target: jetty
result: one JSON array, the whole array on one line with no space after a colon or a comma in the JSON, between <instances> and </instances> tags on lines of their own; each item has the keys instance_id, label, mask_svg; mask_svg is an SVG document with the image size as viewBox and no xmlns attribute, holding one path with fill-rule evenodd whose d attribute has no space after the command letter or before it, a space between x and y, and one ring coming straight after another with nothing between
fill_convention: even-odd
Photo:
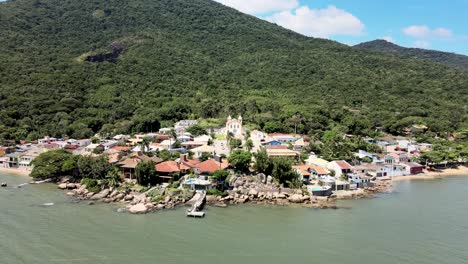
<instances>
[{"instance_id":1,"label":"jetty","mask_svg":"<svg viewBox=\"0 0 468 264\"><path fill-rule=\"evenodd\" d=\"M192 199L194 202L190 209L189 208L186 212L186 216L189 217L197 217L201 218L205 216L205 214L202 210L205 204L206 200L206 191L197 191L197 192L193 199Z\"/></svg>"}]
</instances>

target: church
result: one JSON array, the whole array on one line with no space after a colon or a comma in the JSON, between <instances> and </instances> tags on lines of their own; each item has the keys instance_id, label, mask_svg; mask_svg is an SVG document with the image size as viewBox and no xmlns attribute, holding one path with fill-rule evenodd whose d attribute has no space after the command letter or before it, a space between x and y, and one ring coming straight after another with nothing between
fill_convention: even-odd
<instances>
[{"instance_id":1,"label":"church","mask_svg":"<svg viewBox=\"0 0 468 264\"><path fill-rule=\"evenodd\" d=\"M236 119L229 116L226 123L226 127L225 132L226 130L226 136L229 132L230 133L236 138L240 138L243 137L243 121L242 116L238 115L240 116Z\"/></svg>"}]
</instances>

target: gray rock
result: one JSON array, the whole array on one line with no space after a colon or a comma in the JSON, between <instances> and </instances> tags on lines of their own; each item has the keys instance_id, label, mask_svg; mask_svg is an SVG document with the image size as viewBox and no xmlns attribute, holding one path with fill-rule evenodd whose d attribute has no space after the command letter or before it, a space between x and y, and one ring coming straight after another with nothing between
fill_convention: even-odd
<instances>
[{"instance_id":1,"label":"gray rock","mask_svg":"<svg viewBox=\"0 0 468 264\"><path fill-rule=\"evenodd\" d=\"M303 203L305 201L305 197L303 195L299 194L295 194L291 196L287 199L292 203Z\"/></svg>"},{"instance_id":2,"label":"gray rock","mask_svg":"<svg viewBox=\"0 0 468 264\"><path fill-rule=\"evenodd\" d=\"M107 197L109 195L110 191L109 189L105 189L103 190L97 194L93 195L91 198L91 200L98 200L103 199Z\"/></svg>"},{"instance_id":3,"label":"gray rock","mask_svg":"<svg viewBox=\"0 0 468 264\"><path fill-rule=\"evenodd\" d=\"M116 190L112 191L112 193L108 196L112 198L113 198L119 194L120 193Z\"/></svg>"},{"instance_id":4,"label":"gray rock","mask_svg":"<svg viewBox=\"0 0 468 264\"><path fill-rule=\"evenodd\" d=\"M273 180L272 176L267 176L266 184L267 182L267 184L271 184Z\"/></svg>"},{"instance_id":5,"label":"gray rock","mask_svg":"<svg viewBox=\"0 0 468 264\"><path fill-rule=\"evenodd\" d=\"M124 200L127 201L133 200L134 196L129 194L129 195L124 196Z\"/></svg>"},{"instance_id":6,"label":"gray rock","mask_svg":"<svg viewBox=\"0 0 468 264\"><path fill-rule=\"evenodd\" d=\"M58 185L58 188L63 190L67 189L67 183L62 183Z\"/></svg>"},{"instance_id":7,"label":"gray rock","mask_svg":"<svg viewBox=\"0 0 468 264\"><path fill-rule=\"evenodd\" d=\"M75 194L75 192L71 191L72 192L67 192L66 195L69 196L74 196Z\"/></svg>"},{"instance_id":8,"label":"gray rock","mask_svg":"<svg viewBox=\"0 0 468 264\"><path fill-rule=\"evenodd\" d=\"M66 185L67 189L75 189L76 187L77 186L73 183L69 183Z\"/></svg>"},{"instance_id":9,"label":"gray rock","mask_svg":"<svg viewBox=\"0 0 468 264\"><path fill-rule=\"evenodd\" d=\"M125 195L126 194L120 193L119 193L113 198L116 200L120 200L124 199Z\"/></svg>"},{"instance_id":10,"label":"gray rock","mask_svg":"<svg viewBox=\"0 0 468 264\"><path fill-rule=\"evenodd\" d=\"M129 212L133 214L144 214L148 212L148 208L143 203L139 203L139 204L134 205L129 208Z\"/></svg>"},{"instance_id":11,"label":"gray rock","mask_svg":"<svg viewBox=\"0 0 468 264\"><path fill-rule=\"evenodd\" d=\"M162 204L158 204L157 206L156 204L156 209L159 210L166 208L164 207L166 206Z\"/></svg>"},{"instance_id":12,"label":"gray rock","mask_svg":"<svg viewBox=\"0 0 468 264\"><path fill-rule=\"evenodd\" d=\"M259 196L259 192L255 189L250 189L248 193L248 195L253 197L256 198Z\"/></svg>"}]
</instances>

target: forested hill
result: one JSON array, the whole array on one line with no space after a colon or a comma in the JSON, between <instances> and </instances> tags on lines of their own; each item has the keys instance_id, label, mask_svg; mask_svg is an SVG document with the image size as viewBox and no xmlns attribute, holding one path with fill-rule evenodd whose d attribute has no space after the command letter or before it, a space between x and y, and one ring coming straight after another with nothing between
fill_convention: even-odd
<instances>
[{"instance_id":1,"label":"forested hill","mask_svg":"<svg viewBox=\"0 0 468 264\"><path fill-rule=\"evenodd\" d=\"M412 57L415 58L431 60L437 62L442 63L449 66L456 67L462 69L468 70L468 56L453 53L430 50L415 48L408 48L402 47L392 43L385 40L376 40L372 41L366 42L356 45L355 47L389 54Z\"/></svg>"},{"instance_id":2,"label":"forested hill","mask_svg":"<svg viewBox=\"0 0 468 264\"><path fill-rule=\"evenodd\" d=\"M195 118L225 117L229 114L243 114L246 121L269 131L292 131L298 124L298 132L313 133L335 128L344 132L367 134L376 127L381 127L394 134L413 124L425 124L434 132L455 131L467 126L468 73L438 64L410 58L400 58L354 48L334 42L306 37L208 0L11 0L0 5L0 139L36 138L40 135L86 137L102 129L116 133L143 132L165 126L178 119Z\"/></svg>"}]
</instances>

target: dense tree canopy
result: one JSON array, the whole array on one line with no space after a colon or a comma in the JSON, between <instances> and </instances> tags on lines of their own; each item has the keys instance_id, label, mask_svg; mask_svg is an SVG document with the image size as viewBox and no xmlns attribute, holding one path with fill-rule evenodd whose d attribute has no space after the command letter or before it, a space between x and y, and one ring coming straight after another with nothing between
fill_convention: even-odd
<instances>
[{"instance_id":1,"label":"dense tree canopy","mask_svg":"<svg viewBox=\"0 0 468 264\"><path fill-rule=\"evenodd\" d=\"M415 124L427 125L430 131L441 134L467 129L468 73L442 65L412 58L403 58L370 52L326 40L305 37L267 22L238 12L209 0L136 0L132 1L19 0L0 3L0 115L0 140L34 139L46 135L62 137L86 138L98 132L108 135L120 133L153 132L180 119L193 118L224 118L229 114L242 113L245 121L269 132L294 132L310 134L339 127L344 133L371 134L377 126L391 133L401 133L402 129Z\"/></svg>"}]
</instances>

